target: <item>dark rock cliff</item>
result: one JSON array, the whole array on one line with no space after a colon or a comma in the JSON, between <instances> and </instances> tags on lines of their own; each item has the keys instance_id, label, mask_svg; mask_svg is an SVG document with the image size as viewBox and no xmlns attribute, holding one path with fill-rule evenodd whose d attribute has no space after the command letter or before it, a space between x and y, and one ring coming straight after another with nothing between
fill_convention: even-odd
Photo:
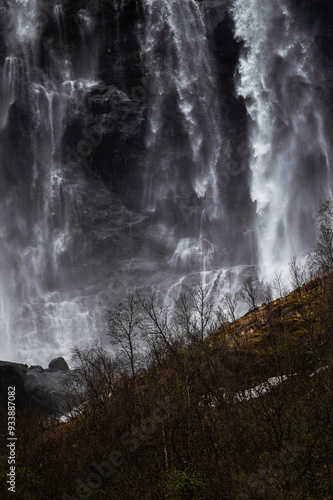
<instances>
[{"instance_id":1,"label":"dark rock cliff","mask_svg":"<svg viewBox=\"0 0 333 500\"><path fill-rule=\"evenodd\" d=\"M131 210L140 211L140 194L142 187L142 176L146 112L147 108L149 75L145 73L140 54L140 25L145 22L140 0L102 0L96 3L95 11L96 27L87 43L96 45L97 75L100 83L92 88L82 109L82 114L69 122L64 137L64 159L75 160L75 153L80 167L85 166L87 177L98 177ZM230 133L236 143L245 138L246 112L242 99L236 99L234 89L234 77L238 60L240 45L233 37L233 22L228 11L229 0L198 0L207 15L208 36L215 54L220 84L224 117L230 122ZM49 0L43 4L43 10L40 16L40 38L39 55L42 67L47 71L50 63L50 55L65 49L74 63L80 64L82 53L81 35L78 17L88 4L86 0L62 0L64 15L63 27L58 25L52 10L53 2ZM293 3L296 15L301 16L313 34L323 68L331 81L333 77L333 8L330 0L301 0ZM6 54L6 38L8 31L8 5L5 0L1 3L0 34L0 57L2 61ZM82 147L82 151L77 151L79 143L85 138L93 147ZM63 45L59 47L59 29Z\"/></svg>"},{"instance_id":2,"label":"dark rock cliff","mask_svg":"<svg viewBox=\"0 0 333 500\"><path fill-rule=\"evenodd\" d=\"M28 366L24 364L13 363L0 361L0 399L2 403L6 404L8 395L8 388L15 388L15 404L17 408L21 408L28 407L40 410L49 415L60 416L68 411L66 400L66 382L71 376L72 372L63 358L58 358L50 362L48 370L38 366Z\"/></svg>"}]
</instances>

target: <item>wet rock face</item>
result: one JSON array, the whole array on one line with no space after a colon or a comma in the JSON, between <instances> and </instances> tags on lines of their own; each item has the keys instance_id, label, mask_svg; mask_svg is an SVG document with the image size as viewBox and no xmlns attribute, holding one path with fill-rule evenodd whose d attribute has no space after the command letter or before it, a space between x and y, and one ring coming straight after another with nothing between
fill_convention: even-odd
<instances>
[{"instance_id":1,"label":"wet rock face","mask_svg":"<svg viewBox=\"0 0 333 500\"><path fill-rule=\"evenodd\" d=\"M18 408L22 408L27 406L44 411L45 413L56 416L64 414L67 410L66 399L66 380L71 376L72 372L63 358L56 358L50 362L49 368L45 370L39 365L28 367L27 365L0 361L0 393L1 402L7 401L8 387L15 387L15 403Z\"/></svg>"},{"instance_id":2,"label":"wet rock face","mask_svg":"<svg viewBox=\"0 0 333 500\"><path fill-rule=\"evenodd\" d=\"M142 209L143 174L145 157L145 144L149 83L149 78L141 61L140 28L145 22L141 1L127 0L121 7L121 2L102 1L96 11L98 41L98 78L101 82L92 88L86 100L86 107L82 111L82 115L68 125L63 142L77 153L79 143L98 129L101 136L96 145L91 139L92 146L82 155L80 150L80 164L84 166L89 178L98 177L113 192L128 209L138 212ZM245 137L246 121L245 107L241 101L235 97L234 76L240 49L240 43L235 41L233 33L233 22L228 12L228 0L205 0L200 4L207 16L207 34L217 61L217 70L220 83L220 92L223 103L223 112L225 121L230 123L228 128L239 131L233 137L235 144L243 141ZM74 22L78 12L79 4L74 2L66 6L66 43L71 50L78 50L79 34ZM235 178L230 193L230 200L238 199L243 202L248 199L247 188ZM177 142L179 138L175 136L175 150L177 150ZM170 103L170 110L174 110L174 103Z\"/></svg>"},{"instance_id":3,"label":"wet rock face","mask_svg":"<svg viewBox=\"0 0 333 500\"><path fill-rule=\"evenodd\" d=\"M92 87L86 98L81 114L72 119L67 125L63 141L64 146L63 155L64 159L76 156L76 163L80 169L84 168L89 179L97 178L128 207L140 211L140 194L142 190L142 161L144 150L144 135L147 105L147 94L144 71L141 63L138 27L142 17L140 2L132 0L123 1L98 1L94 15L95 30L95 39L91 41L97 46L96 77L99 83ZM77 16L84 7L81 2L72 2L65 7L65 24L64 29L66 44L70 51L79 53L80 35L77 24Z\"/></svg>"},{"instance_id":4,"label":"wet rock face","mask_svg":"<svg viewBox=\"0 0 333 500\"><path fill-rule=\"evenodd\" d=\"M328 2L325 4L316 2L314 6L319 18L318 31L316 37L316 44L319 52L320 58L322 65L327 77L333 82L333 4Z\"/></svg>"},{"instance_id":5,"label":"wet rock face","mask_svg":"<svg viewBox=\"0 0 333 500\"><path fill-rule=\"evenodd\" d=\"M87 43L95 44L97 49L97 77L100 83L91 89L84 105L75 119L68 120L63 140L63 159L69 156L68 147L78 155L79 168L84 169L90 181L97 177L129 209L136 212L141 211L142 173L144 167L145 139L148 95L148 79L141 61L139 37L140 23L145 23L141 0L102 0L97 2L94 14L96 24L93 37ZM235 98L234 77L241 45L234 39L233 21L228 11L230 2L226 0L198 0L208 17L208 34L218 63L217 67L224 107L223 113L232 133L233 147L245 139L246 113L243 101ZM87 1L61 0L62 8L65 14L62 26L58 26L52 12L53 2L44 2L41 15L42 27L39 58L46 70L50 62L49 53L59 53L59 29L61 29L63 42L73 61L82 59L81 34L77 16L89 5ZM323 68L329 79L333 80L333 8L330 0L300 0L294 3L296 15L301 15L310 30L316 25L316 44ZM8 21L8 5L4 1L0 8L1 17L0 34L0 60L6 55L5 38ZM230 200L244 201L248 197L246 185L235 178L230 190ZM25 125L23 112L12 107L13 123ZM83 139L91 144L82 152L76 150ZM98 129L97 142L92 139ZM24 150L29 151L28 144Z\"/></svg>"},{"instance_id":6,"label":"wet rock face","mask_svg":"<svg viewBox=\"0 0 333 500\"><path fill-rule=\"evenodd\" d=\"M63 160L69 159L69 175L75 176L75 168L83 171L90 186L79 190L85 195L93 189L99 190L101 181L103 186L101 198L105 199L104 190L117 199L123 211L140 213L142 209L143 173L144 169L149 77L145 73L140 54L140 26L145 22L141 0L102 0L96 3L94 14L94 36L86 42L96 46L97 84L91 88L79 112L68 120L63 138ZM235 38L233 21L229 11L230 2L226 0L198 0L207 17L207 34L216 58L220 92L223 105L223 115L236 163L247 153L242 149L238 151L239 145L246 141L247 116L243 100L235 97L235 76L241 45ZM64 16L63 25L58 26L52 12L52 1L43 4L43 29L41 33L39 58L47 74L50 70L50 53L60 53L62 49L59 45L59 29L62 34L62 42L72 61L82 61L82 36L78 19L89 2L62 0ZM316 43L324 71L332 80L333 76L333 36L331 28L333 21L333 10L330 0L303 0L294 3L296 15L302 16L309 29L317 25ZM251 206L246 180L234 175L225 202L228 209L232 206ZM81 223L86 227L86 231L97 235L93 205L89 207L86 200L86 217ZM5 1L1 7L0 59L5 50L1 37L6 33L6 18L8 7ZM24 112L13 106L11 111L16 128L26 128ZM88 246L97 244L100 239L105 238L105 223L102 229L101 238L93 236ZM112 226L112 218L103 214L104 222ZM241 217L251 217L251 209ZM118 223L114 222L114 231L118 230ZM13 175L12 169L8 168L8 176ZM29 153L29 143L23 148ZM139 232L134 239L139 240Z\"/></svg>"},{"instance_id":7,"label":"wet rock face","mask_svg":"<svg viewBox=\"0 0 333 500\"><path fill-rule=\"evenodd\" d=\"M100 3L100 7L97 13L97 30L100 35L100 40L98 69L99 77L107 84L115 84L121 89L129 91L133 87L137 85L142 76L140 52L138 37L138 24L142 19L141 1L129 0L124 2L118 1L109 1L105 0Z\"/></svg>"},{"instance_id":8,"label":"wet rock face","mask_svg":"<svg viewBox=\"0 0 333 500\"><path fill-rule=\"evenodd\" d=\"M27 402L27 395L24 388L24 381L26 373L28 368L27 365L24 365L16 363L9 363L0 361L0 400L1 404L7 404L8 396L8 389L15 387L16 399L16 405L20 407L24 406Z\"/></svg>"},{"instance_id":9,"label":"wet rock face","mask_svg":"<svg viewBox=\"0 0 333 500\"><path fill-rule=\"evenodd\" d=\"M321 64L323 81L323 87L325 90L330 89L330 102L325 101L325 106L331 106L333 110L333 4L331 0L300 0L294 4L295 11L295 15L302 20L305 30L313 35L314 43L314 49Z\"/></svg>"}]
</instances>

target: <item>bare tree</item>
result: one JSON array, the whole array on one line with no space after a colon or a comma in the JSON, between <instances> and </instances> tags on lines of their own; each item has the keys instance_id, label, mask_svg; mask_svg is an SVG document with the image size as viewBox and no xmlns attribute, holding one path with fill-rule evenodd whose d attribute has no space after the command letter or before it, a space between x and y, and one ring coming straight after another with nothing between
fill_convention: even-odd
<instances>
[{"instance_id":1,"label":"bare tree","mask_svg":"<svg viewBox=\"0 0 333 500\"><path fill-rule=\"evenodd\" d=\"M146 288L143 293L138 292L137 295L138 304L140 305L142 315L142 319L140 326L143 338L147 341L150 348L156 356L157 361L159 361L168 353L172 355L175 359L179 360L178 350L178 346L176 345L174 332L170 324L170 312L169 308L165 306L159 294L150 288Z\"/></svg>"},{"instance_id":2,"label":"bare tree","mask_svg":"<svg viewBox=\"0 0 333 500\"><path fill-rule=\"evenodd\" d=\"M233 322L237 319L236 318L235 312L237 308L238 304L238 294L236 293L227 292L222 300L222 306L226 314L227 318Z\"/></svg>"},{"instance_id":3,"label":"bare tree","mask_svg":"<svg viewBox=\"0 0 333 500\"><path fill-rule=\"evenodd\" d=\"M82 409L88 406L94 409L104 408L112 393L117 379L120 373L118 362L111 358L102 344L97 343L83 350L77 347L73 348L72 361L75 368L67 382L67 402L69 409Z\"/></svg>"},{"instance_id":4,"label":"bare tree","mask_svg":"<svg viewBox=\"0 0 333 500\"><path fill-rule=\"evenodd\" d=\"M322 275L329 274L333 269L333 198L320 202L315 218L313 220L317 227L317 241L313 249L308 253L308 261L311 270L314 275Z\"/></svg>"},{"instance_id":5,"label":"bare tree","mask_svg":"<svg viewBox=\"0 0 333 500\"><path fill-rule=\"evenodd\" d=\"M271 303L274 299L273 298L273 287L271 283L267 283L264 285L263 294L263 301L267 304Z\"/></svg>"},{"instance_id":6,"label":"bare tree","mask_svg":"<svg viewBox=\"0 0 333 500\"><path fill-rule=\"evenodd\" d=\"M126 297L123 302L106 311L108 314L108 325L109 329L108 334L111 345L115 347L125 367L129 367L132 376L135 377L138 369L141 368L140 363L142 359L140 352L143 346L140 347L139 342L141 333L140 326L142 321L140 304L136 295L129 293Z\"/></svg>"},{"instance_id":7,"label":"bare tree","mask_svg":"<svg viewBox=\"0 0 333 500\"><path fill-rule=\"evenodd\" d=\"M294 289L298 289L304 285L308 280L308 275L307 270L305 266L297 263L297 257L293 256L290 261L289 264L289 269L291 277L291 282Z\"/></svg>"},{"instance_id":8,"label":"bare tree","mask_svg":"<svg viewBox=\"0 0 333 500\"><path fill-rule=\"evenodd\" d=\"M192 337L193 321L193 313L190 294L182 291L174 302L173 319L173 323L175 327L177 334L180 339L184 337L186 341L187 340L191 343L193 339Z\"/></svg>"},{"instance_id":9,"label":"bare tree","mask_svg":"<svg viewBox=\"0 0 333 500\"><path fill-rule=\"evenodd\" d=\"M192 344L201 342L212 333L217 330L220 323L218 317L218 313L216 305L213 298L210 294L208 288L201 282L187 292L181 292L179 296L175 301L173 316L173 322L176 328L179 337L183 337Z\"/></svg>"},{"instance_id":10,"label":"bare tree","mask_svg":"<svg viewBox=\"0 0 333 500\"><path fill-rule=\"evenodd\" d=\"M209 293L208 288L201 282L192 289L190 293L194 318L193 323L194 331L201 342L209 335L213 332L216 327L215 310L213 297Z\"/></svg>"},{"instance_id":11,"label":"bare tree","mask_svg":"<svg viewBox=\"0 0 333 500\"><path fill-rule=\"evenodd\" d=\"M249 277L244 280L242 288L240 295L243 301L244 301L248 304L251 309L255 309L259 300L260 293L259 288L254 282L252 277Z\"/></svg>"},{"instance_id":12,"label":"bare tree","mask_svg":"<svg viewBox=\"0 0 333 500\"><path fill-rule=\"evenodd\" d=\"M282 297L286 296L288 293L288 288L285 284L283 278L282 272L280 271L281 272L276 271L274 277L273 286L279 298Z\"/></svg>"}]
</instances>

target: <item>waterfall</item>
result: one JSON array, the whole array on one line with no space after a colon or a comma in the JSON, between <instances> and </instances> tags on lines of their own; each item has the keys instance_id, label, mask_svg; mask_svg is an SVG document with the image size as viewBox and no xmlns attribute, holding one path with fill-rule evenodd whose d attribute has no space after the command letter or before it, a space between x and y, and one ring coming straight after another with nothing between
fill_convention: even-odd
<instances>
[{"instance_id":1,"label":"waterfall","mask_svg":"<svg viewBox=\"0 0 333 500\"><path fill-rule=\"evenodd\" d=\"M213 69L215 64L208 44L203 7L194 0L180 2L176 0L144 0L145 22L141 41L143 62L148 80L149 92L148 127L146 135L146 158L143 203L147 210L157 218L169 234L169 247L175 251L169 262L171 268L185 271L204 270L205 266L211 269L216 232L211 229L214 221L221 223L223 208L219 187L219 171L221 164L224 144L218 86ZM171 211L181 211L175 227L170 220Z\"/></svg>"},{"instance_id":2,"label":"waterfall","mask_svg":"<svg viewBox=\"0 0 333 500\"><path fill-rule=\"evenodd\" d=\"M87 89L94 83L94 69L92 61L96 58L95 49L88 50L87 40L90 36L92 17L89 11L80 11L80 25L85 64L75 70L60 37L62 11L59 5L48 8L37 0L9 0L7 15L6 54L1 69L0 143L1 159L0 234L0 323L1 357L11 358L33 362L48 362L55 353L67 355L74 342L82 336L90 337L92 327L92 319L82 299L68 292L70 288L65 284L67 270L61 262L65 255L71 253L77 222L75 218L75 188L67 181L68 173L61 157L61 147L66 124L71 114L77 113ZM55 20L58 25L58 40L54 44L57 49L45 47L42 55L39 43L41 34L46 25Z\"/></svg>"},{"instance_id":3,"label":"waterfall","mask_svg":"<svg viewBox=\"0 0 333 500\"><path fill-rule=\"evenodd\" d=\"M293 254L302 255L313 242L314 236L310 221L319 200L330 196L332 187L331 170L332 145L329 139L330 135L329 124L326 117L324 96L327 85L315 51L313 34L302 26L300 18L295 16L290 2L286 0L236 0L232 7L236 36L244 44L238 69L239 73L237 91L245 100L249 117L249 138L251 150L250 166L251 172L250 188L257 215L256 234L259 253L259 266L262 278L271 279L275 269L285 267Z\"/></svg>"},{"instance_id":4,"label":"waterfall","mask_svg":"<svg viewBox=\"0 0 333 500\"><path fill-rule=\"evenodd\" d=\"M170 304L179 291L202 280L218 300L225 290L237 291L241 281L258 267L259 278L270 280L276 268L284 268L293 254L301 255L314 242L314 229L309 222L320 199L330 196L332 184L330 124L325 102L328 86L314 45L315 29L302 21L292 0L127 0L84 2L28 0L6 0L1 8L0 74L0 358L46 365L55 355L69 357L73 345L83 346L105 333L105 308L139 285L158 286ZM232 20L240 48L233 38Z\"/></svg>"}]
</instances>

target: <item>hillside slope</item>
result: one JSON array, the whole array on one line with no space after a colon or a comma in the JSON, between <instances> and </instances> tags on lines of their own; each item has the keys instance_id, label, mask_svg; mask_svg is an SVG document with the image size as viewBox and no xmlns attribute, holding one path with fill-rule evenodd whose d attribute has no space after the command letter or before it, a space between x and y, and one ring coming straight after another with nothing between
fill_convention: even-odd
<instances>
[{"instance_id":1,"label":"hillside slope","mask_svg":"<svg viewBox=\"0 0 333 500\"><path fill-rule=\"evenodd\" d=\"M250 312L233 323L226 323L206 341L177 351L134 379L126 376L112 378L112 363L97 371L91 371L86 380L93 403L79 416L67 423L53 426L46 425L40 415L24 408L17 415L17 492L20 499L54 499L88 498L97 500L108 499L224 499L228 500L261 499L331 499L333 487L333 410L332 375L333 277L314 280L285 297ZM11 498L4 482L7 471L7 451L1 454L1 498ZM112 380L112 397L103 395L103 379ZM1 442L6 440L6 415L2 415Z\"/></svg>"}]
</instances>

